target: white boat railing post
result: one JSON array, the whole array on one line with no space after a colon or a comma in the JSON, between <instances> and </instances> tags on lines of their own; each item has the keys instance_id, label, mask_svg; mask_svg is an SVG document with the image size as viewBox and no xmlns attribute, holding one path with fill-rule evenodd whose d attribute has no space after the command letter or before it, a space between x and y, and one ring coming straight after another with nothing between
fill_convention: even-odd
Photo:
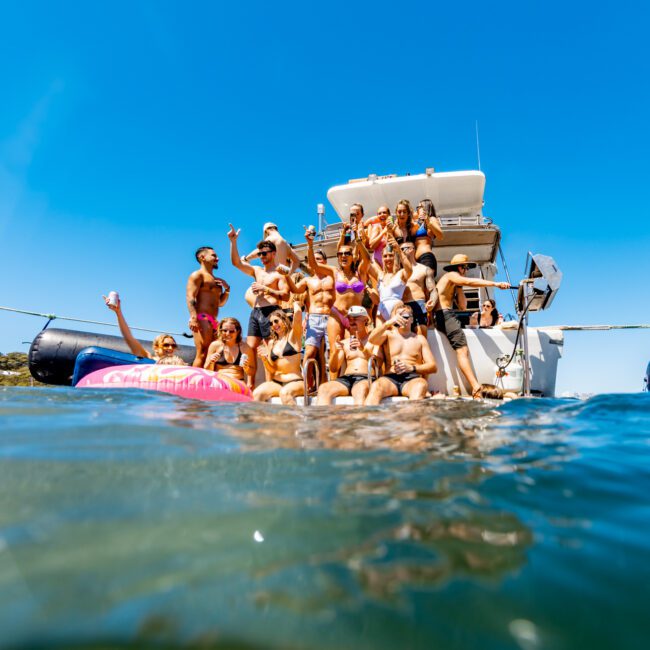
<instances>
[{"instance_id":1,"label":"white boat railing post","mask_svg":"<svg viewBox=\"0 0 650 650\"><path fill-rule=\"evenodd\" d=\"M327 225L325 221L325 205L321 203L317 204L318 226L318 233L319 237L322 237L325 229Z\"/></svg>"}]
</instances>

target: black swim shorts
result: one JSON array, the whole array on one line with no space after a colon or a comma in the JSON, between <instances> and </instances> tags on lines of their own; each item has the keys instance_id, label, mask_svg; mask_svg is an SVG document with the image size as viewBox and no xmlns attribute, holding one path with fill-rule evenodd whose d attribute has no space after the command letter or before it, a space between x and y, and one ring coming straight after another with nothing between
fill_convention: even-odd
<instances>
[{"instance_id":1,"label":"black swim shorts","mask_svg":"<svg viewBox=\"0 0 650 650\"><path fill-rule=\"evenodd\" d=\"M414 379L421 378L421 375L415 372L411 372L402 374L394 373L388 373L382 376L391 381L396 387L398 392L398 396L402 396L402 389L405 384L410 381Z\"/></svg>"},{"instance_id":2,"label":"black swim shorts","mask_svg":"<svg viewBox=\"0 0 650 650\"><path fill-rule=\"evenodd\" d=\"M460 322L456 317L453 310L439 310L435 312L436 329L446 335L451 345L452 349L457 350L468 345Z\"/></svg>"},{"instance_id":3,"label":"black swim shorts","mask_svg":"<svg viewBox=\"0 0 650 650\"><path fill-rule=\"evenodd\" d=\"M415 260L419 263L429 267L434 271L434 274L437 274L437 261L434 254L431 252L424 253L418 258Z\"/></svg>"},{"instance_id":4,"label":"black swim shorts","mask_svg":"<svg viewBox=\"0 0 650 650\"><path fill-rule=\"evenodd\" d=\"M368 377L367 375L359 374L347 374L339 377L334 380L344 385L347 389L350 394L351 394L352 389L358 382L366 380L367 381Z\"/></svg>"},{"instance_id":5,"label":"black swim shorts","mask_svg":"<svg viewBox=\"0 0 650 650\"><path fill-rule=\"evenodd\" d=\"M254 308L250 314L247 335L267 339L270 335L270 328L269 315L279 308L275 305L263 306L265 307Z\"/></svg>"}]
</instances>

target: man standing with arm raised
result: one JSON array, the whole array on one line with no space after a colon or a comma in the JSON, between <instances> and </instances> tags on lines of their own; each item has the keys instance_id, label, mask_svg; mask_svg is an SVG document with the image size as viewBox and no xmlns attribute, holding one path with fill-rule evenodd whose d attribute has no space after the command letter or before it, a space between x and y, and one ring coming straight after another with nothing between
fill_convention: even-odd
<instances>
[{"instance_id":1,"label":"man standing with arm raised","mask_svg":"<svg viewBox=\"0 0 650 650\"><path fill-rule=\"evenodd\" d=\"M280 306L281 301L289 299L289 291L284 277L276 270L277 266L275 260L276 248L273 242L266 240L260 241L257 246L258 253L263 267L256 267L240 259L237 243L240 230L235 231L233 225L229 224L230 228L228 235L230 242L231 262L237 269L254 278L251 288L255 296L255 300L248 324L247 343L255 353L263 339L269 339L271 331L268 315ZM256 355L250 361L256 366Z\"/></svg>"},{"instance_id":2,"label":"man standing with arm raised","mask_svg":"<svg viewBox=\"0 0 650 650\"><path fill-rule=\"evenodd\" d=\"M403 294L403 302L412 308L417 333L427 336L427 312L432 310L437 301L437 294L435 280L435 275L432 268L415 261L415 244L408 241L401 244L400 248L412 264L412 271Z\"/></svg>"},{"instance_id":3,"label":"man standing with arm raised","mask_svg":"<svg viewBox=\"0 0 650 650\"><path fill-rule=\"evenodd\" d=\"M469 383L473 397L478 392L481 386L476 377L471 366L466 338L461 325L453 310L454 297L459 309L465 310L467 306L466 299L462 287L496 287L502 289L507 289L511 286L505 282L497 282L476 278L469 278L465 276L469 269L476 267L476 263L469 262L469 258L463 254L458 254L453 256L449 265L444 267L445 273L437 284L437 288L439 300L439 309L435 312L436 328L442 333L446 335L457 356L458 366Z\"/></svg>"},{"instance_id":4,"label":"man standing with arm raised","mask_svg":"<svg viewBox=\"0 0 650 650\"><path fill-rule=\"evenodd\" d=\"M196 354L193 365L199 367L203 367L208 349L215 337L218 330L218 316L219 308L225 305L229 297L230 287L224 280L213 275L213 271L218 268L219 259L213 248L205 246L198 249L195 254L196 259L200 265L200 269L194 272L189 276L186 292L186 298L188 309L190 314L189 327L193 334L196 350Z\"/></svg>"}]
</instances>

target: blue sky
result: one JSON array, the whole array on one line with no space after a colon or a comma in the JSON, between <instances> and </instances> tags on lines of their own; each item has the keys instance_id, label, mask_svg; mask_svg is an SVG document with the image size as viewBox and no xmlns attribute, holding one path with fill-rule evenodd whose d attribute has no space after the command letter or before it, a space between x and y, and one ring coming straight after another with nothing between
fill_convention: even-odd
<instances>
[{"instance_id":1,"label":"blue sky","mask_svg":"<svg viewBox=\"0 0 650 650\"><path fill-rule=\"evenodd\" d=\"M185 281L195 267L193 252L199 245L213 244L222 258L220 273L233 285L233 298L224 312L246 321L248 312L241 298L248 280L229 266L226 233L229 220L242 228L241 249L249 250L259 238L263 221L274 219L289 239L297 240L330 186L367 174L418 172L431 165L441 172L476 168L475 121L479 121L482 168L487 177L485 212L503 229L505 252L513 275L520 276L528 249L554 256L564 273L564 282L551 311L534 315L533 324L649 323L650 311L646 278L650 233L646 186L650 171L648 9L643 2L594 3L550 2L285 3L49 2L4 3L0 9L0 246L0 305L110 321L100 295L114 288L121 294L130 324L175 331L186 328ZM637 391L650 354L650 332L567 333L557 390ZM24 350L43 324L40 319L0 312L0 351ZM499 305L509 307L505 293Z\"/></svg>"}]
</instances>

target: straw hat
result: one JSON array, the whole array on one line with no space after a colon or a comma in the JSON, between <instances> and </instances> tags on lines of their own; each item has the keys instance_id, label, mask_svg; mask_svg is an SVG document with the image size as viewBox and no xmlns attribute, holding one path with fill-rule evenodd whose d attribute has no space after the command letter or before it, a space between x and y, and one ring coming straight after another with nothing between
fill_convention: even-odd
<instances>
[{"instance_id":1,"label":"straw hat","mask_svg":"<svg viewBox=\"0 0 650 650\"><path fill-rule=\"evenodd\" d=\"M466 265L470 268L475 268L478 264L471 262L469 262L469 258L464 254L457 254L452 257L449 265L444 266L443 269L446 271L452 271L457 270L457 267L461 265Z\"/></svg>"}]
</instances>

